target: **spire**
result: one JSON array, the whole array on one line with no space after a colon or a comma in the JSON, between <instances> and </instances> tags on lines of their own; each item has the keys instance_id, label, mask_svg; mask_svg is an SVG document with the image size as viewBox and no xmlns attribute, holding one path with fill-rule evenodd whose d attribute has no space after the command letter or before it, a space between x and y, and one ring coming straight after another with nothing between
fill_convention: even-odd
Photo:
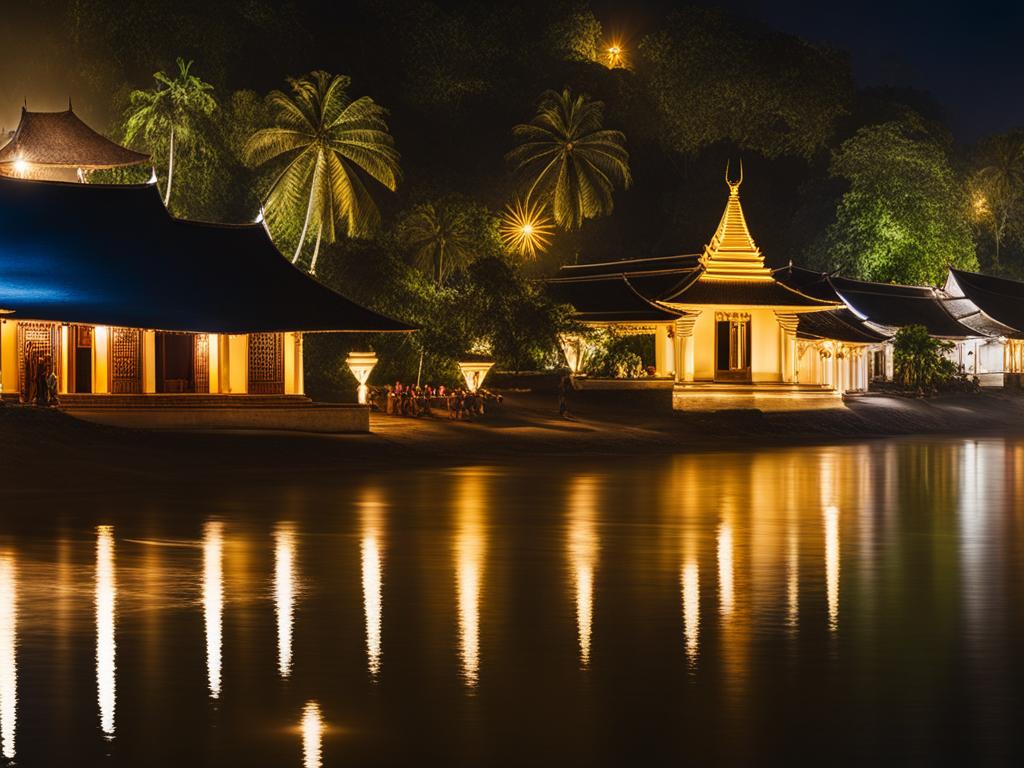
<instances>
[{"instance_id":1,"label":"spire","mask_svg":"<svg viewBox=\"0 0 1024 768\"><path fill-rule=\"evenodd\" d=\"M735 181L730 180L728 163L727 163L725 180L730 192L726 207L716 231L700 258L705 270L700 279L772 280L771 272L764 264L764 258L751 237L740 202L739 190L743 180L743 169L741 160L739 178Z\"/></svg>"}]
</instances>

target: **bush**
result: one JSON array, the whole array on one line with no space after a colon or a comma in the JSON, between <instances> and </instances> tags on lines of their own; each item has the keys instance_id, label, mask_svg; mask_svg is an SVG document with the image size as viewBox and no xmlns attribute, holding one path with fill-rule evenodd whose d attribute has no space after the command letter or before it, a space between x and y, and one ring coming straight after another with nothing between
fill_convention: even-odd
<instances>
[{"instance_id":1,"label":"bush","mask_svg":"<svg viewBox=\"0 0 1024 768\"><path fill-rule=\"evenodd\" d=\"M923 392L934 392L940 389L953 388L960 375L955 363L942 354L954 346L951 342L940 340L932 337L923 325L912 325L900 329L894 337L894 374L896 382L905 388Z\"/></svg>"},{"instance_id":2,"label":"bush","mask_svg":"<svg viewBox=\"0 0 1024 768\"><path fill-rule=\"evenodd\" d=\"M620 335L610 331L600 343L600 347L594 354L593 361L588 369L594 376L612 378L640 378L645 375L647 366L653 356L653 337L646 335Z\"/></svg>"}]
</instances>

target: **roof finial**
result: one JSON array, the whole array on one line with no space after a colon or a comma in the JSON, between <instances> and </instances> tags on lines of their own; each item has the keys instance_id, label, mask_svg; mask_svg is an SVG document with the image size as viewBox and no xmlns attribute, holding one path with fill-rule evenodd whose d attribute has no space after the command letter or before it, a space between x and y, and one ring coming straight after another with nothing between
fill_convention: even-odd
<instances>
[{"instance_id":1,"label":"roof finial","mask_svg":"<svg viewBox=\"0 0 1024 768\"><path fill-rule=\"evenodd\" d=\"M738 180L734 182L730 179L729 166L730 168L730 163L727 159L725 178L726 183L729 188L732 195L737 195L739 188L743 181L743 168L742 157L740 160L740 174Z\"/></svg>"}]
</instances>

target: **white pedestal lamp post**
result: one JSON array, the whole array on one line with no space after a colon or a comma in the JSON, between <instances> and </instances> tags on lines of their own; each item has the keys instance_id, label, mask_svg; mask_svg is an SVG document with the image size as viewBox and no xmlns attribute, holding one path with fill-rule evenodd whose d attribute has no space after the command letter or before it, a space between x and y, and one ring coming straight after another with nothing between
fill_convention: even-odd
<instances>
[{"instance_id":1,"label":"white pedestal lamp post","mask_svg":"<svg viewBox=\"0 0 1024 768\"><path fill-rule=\"evenodd\" d=\"M350 352L345 360L351 372L358 382L357 395L359 405L367 405L368 388L367 383L370 374L378 361L374 352Z\"/></svg>"}]
</instances>

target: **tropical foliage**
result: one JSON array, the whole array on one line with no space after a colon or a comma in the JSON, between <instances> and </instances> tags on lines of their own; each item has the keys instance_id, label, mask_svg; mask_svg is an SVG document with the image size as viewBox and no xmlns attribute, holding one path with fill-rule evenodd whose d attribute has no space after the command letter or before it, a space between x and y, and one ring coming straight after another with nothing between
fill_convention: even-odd
<instances>
[{"instance_id":1,"label":"tropical foliage","mask_svg":"<svg viewBox=\"0 0 1024 768\"><path fill-rule=\"evenodd\" d=\"M205 133L204 118L209 118L218 105L212 94L213 86L191 73L192 61L185 62L180 56L176 61L178 73L173 76L161 71L155 73L156 86L149 90L135 90L130 93L125 125L125 142L131 144L141 137L151 149L166 146L168 158L164 200L166 206L170 205L175 166L175 152L178 147L201 150L206 146L199 140Z\"/></svg>"},{"instance_id":2,"label":"tropical foliage","mask_svg":"<svg viewBox=\"0 0 1024 768\"><path fill-rule=\"evenodd\" d=\"M845 275L876 281L936 285L943 282L948 265L964 269L978 268L971 230L967 217L967 198L951 167L943 143L916 116L908 115L900 120L863 128L840 146L832 161L832 174L846 180L850 186L839 202L835 221L827 232L820 258L827 268L840 270Z\"/></svg>"},{"instance_id":3,"label":"tropical foliage","mask_svg":"<svg viewBox=\"0 0 1024 768\"><path fill-rule=\"evenodd\" d=\"M465 268L471 261L483 255L495 253L499 250L496 217L482 206L455 197L441 200L419 203L399 221L398 230L400 242L408 249L413 263L431 275L437 284L442 284L454 272Z\"/></svg>"},{"instance_id":4,"label":"tropical foliage","mask_svg":"<svg viewBox=\"0 0 1024 768\"><path fill-rule=\"evenodd\" d=\"M581 95L574 96L567 87L560 92L548 91L543 95L536 115L530 123L514 126L513 134L518 144L507 156L527 201L536 200L548 205L557 224L566 229L578 229L585 219L608 215L613 210L613 192L616 187L629 187L632 181L624 135L621 131L603 129L603 103Z\"/></svg>"},{"instance_id":5,"label":"tropical foliage","mask_svg":"<svg viewBox=\"0 0 1024 768\"><path fill-rule=\"evenodd\" d=\"M317 70L304 77L288 80L290 92L272 91L267 98L275 125L256 131L245 146L245 158L254 166L277 160L281 166L265 191L267 219L271 226L286 226L301 211L302 223L292 260L297 262L311 230L316 232L316 241L309 270L315 273L321 242L334 243L339 225L348 237L369 236L380 222L380 213L360 174L365 173L391 191L396 189L400 180L399 155L386 123L386 111L367 96L353 100L348 97L349 78Z\"/></svg>"},{"instance_id":6,"label":"tropical foliage","mask_svg":"<svg viewBox=\"0 0 1024 768\"><path fill-rule=\"evenodd\" d=\"M990 235L994 249L991 267L999 269L1002 245L1009 238L1019 239L1024 232L1024 132L1019 131L994 137L982 143L978 152L980 166L970 178L971 210L974 220Z\"/></svg>"},{"instance_id":7,"label":"tropical foliage","mask_svg":"<svg viewBox=\"0 0 1024 768\"><path fill-rule=\"evenodd\" d=\"M942 353L952 348L954 344L930 336L926 328L920 325L912 325L900 329L893 338L894 366L895 381L907 389L926 392L934 391L952 382L958 373L956 365Z\"/></svg>"}]
</instances>

